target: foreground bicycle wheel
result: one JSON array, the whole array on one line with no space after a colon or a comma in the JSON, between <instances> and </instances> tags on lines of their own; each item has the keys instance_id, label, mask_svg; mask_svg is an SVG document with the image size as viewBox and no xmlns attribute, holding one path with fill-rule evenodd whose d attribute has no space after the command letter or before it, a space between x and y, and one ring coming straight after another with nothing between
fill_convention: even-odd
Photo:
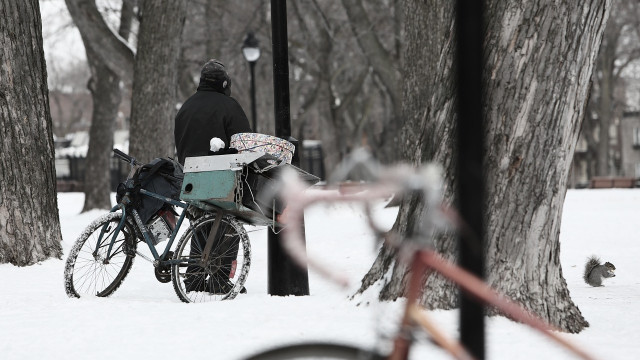
<instances>
[{"instance_id":1,"label":"foreground bicycle wheel","mask_svg":"<svg viewBox=\"0 0 640 360\"><path fill-rule=\"evenodd\" d=\"M65 281L65 291L69 297L84 297L88 296L105 297L115 292L129 272L135 256L136 244L134 232L127 222L120 231L111 248L111 256L107 259L107 253L115 231L122 217L122 212L112 212L104 215L93 221L83 232L76 241L67 258L64 275Z\"/></svg>"},{"instance_id":2,"label":"foreground bicycle wheel","mask_svg":"<svg viewBox=\"0 0 640 360\"><path fill-rule=\"evenodd\" d=\"M217 214L207 214L195 222L180 239L174 252L173 260L181 260L172 266L171 274L175 292L183 302L205 302L234 299L243 289L250 266L250 246L249 239L243 226L234 217L224 216L220 221L219 227L213 245L206 263L202 263L203 254L207 239L216 219Z\"/></svg>"},{"instance_id":3,"label":"foreground bicycle wheel","mask_svg":"<svg viewBox=\"0 0 640 360\"><path fill-rule=\"evenodd\" d=\"M290 345L268 350L245 359L246 360L309 360L313 359L334 360L382 360L386 358L371 351L351 346L327 343L304 343L302 344Z\"/></svg>"}]
</instances>

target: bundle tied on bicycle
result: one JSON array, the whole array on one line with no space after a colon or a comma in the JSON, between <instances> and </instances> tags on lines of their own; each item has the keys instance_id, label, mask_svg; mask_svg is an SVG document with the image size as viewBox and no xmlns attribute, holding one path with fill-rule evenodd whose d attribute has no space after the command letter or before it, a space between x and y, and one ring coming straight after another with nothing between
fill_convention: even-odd
<instances>
[{"instance_id":1,"label":"bundle tied on bicycle","mask_svg":"<svg viewBox=\"0 0 640 360\"><path fill-rule=\"evenodd\" d=\"M168 158L157 158L148 163L143 165L138 168L132 178L127 180L133 182L133 191L130 191L130 196L133 206L138 212L142 223L146 223L159 211L165 207L168 212L172 209L167 203L159 199L153 197L141 196L139 190L144 189L174 200L178 200L184 176L182 166L175 160ZM116 196L116 201L120 203L127 190L127 183L120 183L117 189Z\"/></svg>"},{"instance_id":2,"label":"bundle tied on bicycle","mask_svg":"<svg viewBox=\"0 0 640 360\"><path fill-rule=\"evenodd\" d=\"M261 194L277 194L276 188L278 184L276 180L284 169L294 169L310 185L317 183L320 179L291 164L294 147L289 141L265 134L253 133L239 133L231 137L230 147L237 149L238 154L191 157L185 158L184 175L180 198L206 211L222 209L250 224L259 225L276 225L275 220L277 215L281 214L285 206L281 201L270 196L261 196Z\"/></svg>"}]
</instances>

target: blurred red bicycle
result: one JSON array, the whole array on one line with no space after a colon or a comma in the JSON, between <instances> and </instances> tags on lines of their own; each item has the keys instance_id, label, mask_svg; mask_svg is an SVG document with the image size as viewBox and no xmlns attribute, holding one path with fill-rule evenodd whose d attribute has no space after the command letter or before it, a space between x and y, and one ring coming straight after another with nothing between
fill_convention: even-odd
<instances>
[{"instance_id":1,"label":"blurred red bicycle","mask_svg":"<svg viewBox=\"0 0 640 360\"><path fill-rule=\"evenodd\" d=\"M358 187L356 191L344 193L338 191L304 192L306 187L293 173L285 174L282 180L287 191L281 195L289 206L280 221L286 224L283 246L295 261L316 271L339 284L346 285L346 279L313 259L307 257L302 238L302 223L305 207L321 202L356 202L364 204L368 223L375 233L385 244L397 250L398 260L408 264L410 274L404 310L399 329L393 340L393 348L390 354L381 354L372 349L364 349L347 345L328 343L304 343L281 346L250 356L246 360L309 359L371 359L408 360L414 332L420 327L432 340L456 359L469 360L474 358L458 341L447 336L419 305L417 300L422 297L424 280L435 271L450 280L485 304L494 307L510 318L534 328L552 340L563 346L580 358L590 360L595 358L556 333L553 327L527 311L520 305L500 295L477 277L444 259L434 249L433 234L448 227L459 229L464 226L453 209L444 205L442 199L442 183L439 167L429 164L416 169L406 166L383 168L373 162L366 153L360 151L352 154L350 161L336 172L341 177L355 167L363 168L375 176L375 181ZM398 234L386 231L378 227L373 219L371 208L373 202L388 198L394 195L421 195L426 208L423 212L420 229L411 237L403 237Z\"/></svg>"}]
</instances>

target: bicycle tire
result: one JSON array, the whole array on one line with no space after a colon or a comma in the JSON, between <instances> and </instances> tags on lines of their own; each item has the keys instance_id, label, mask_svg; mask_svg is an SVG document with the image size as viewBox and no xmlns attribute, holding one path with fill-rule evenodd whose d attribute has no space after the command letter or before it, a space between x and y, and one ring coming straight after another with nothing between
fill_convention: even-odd
<instances>
[{"instance_id":1,"label":"bicycle tire","mask_svg":"<svg viewBox=\"0 0 640 360\"><path fill-rule=\"evenodd\" d=\"M101 297L106 297L114 293L122 283L129 272L134 261L137 242L131 225L127 222L121 230L112 248L112 257L105 263L105 256L113 233L122 218L122 212L112 212L98 218L88 225L76 241L69 254L65 266L64 276L65 290L69 297L77 298L90 296ZM95 247L100 234L104 227L107 232L102 238L108 240L99 247L98 252L94 254Z\"/></svg>"},{"instance_id":2,"label":"bicycle tire","mask_svg":"<svg viewBox=\"0 0 640 360\"><path fill-rule=\"evenodd\" d=\"M234 299L243 289L251 264L249 239L241 223L234 217L227 215L221 219L218 231L219 235L214 246L211 251L207 264L203 266L188 265L188 263L199 260L210 229L216 218L217 214L208 213L194 222L180 239L175 249L173 259L181 262L172 265L171 275L174 289L180 300L187 303L196 302L207 302Z\"/></svg>"},{"instance_id":3,"label":"bicycle tire","mask_svg":"<svg viewBox=\"0 0 640 360\"><path fill-rule=\"evenodd\" d=\"M251 356L244 360L309 360L313 359L334 360L382 360L386 358L378 353L353 346L329 343L300 343L302 344L288 345L268 350Z\"/></svg>"}]
</instances>

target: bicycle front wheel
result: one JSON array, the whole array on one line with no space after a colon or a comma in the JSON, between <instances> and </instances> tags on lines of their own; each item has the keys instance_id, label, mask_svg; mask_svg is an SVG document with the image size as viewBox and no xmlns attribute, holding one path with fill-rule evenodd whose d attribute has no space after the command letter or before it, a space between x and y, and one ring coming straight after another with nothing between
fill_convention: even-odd
<instances>
[{"instance_id":1,"label":"bicycle front wheel","mask_svg":"<svg viewBox=\"0 0 640 360\"><path fill-rule=\"evenodd\" d=\"M172 267L172 279L175 292L183 302L205 302L234 299L239 293L246 291L244 285L250 266L250 246L249 239L241 223L232 216L225 216L221 218L207 260L203 261L203 256L208 238L216 220L217 214L207 214L195 222L182 237L178 243L172 259L177 261Z\"/></svg>"},{"instance_id":2,"label":"bicycle front wheel","mask_svg":"<svg viewBox=\"0 0 640 360\"><path fill-rule=\"evenodd\" d=\"M114 240L113 236L122 218L122 212L112 212L104 215L93 221L83 232L76 241L67 258L64 275L65 283L65 290L68 296L78 298L87 296L106 297L115 292L129 272L132 265L137 244L134 232L130 225L126 222ZM107 256L110 247L111 249L110 255Z\"/></svg>"},{"instance_id":3,"label":"bicycle front wheel","mask_svg":"<svg viewBox=\"0 0 640 360\"><path fill-rule=\"evenodd\" d=\"M305 343L301 344L291 345L272 349L266 351L247 358L244 360L309 360L313 359L332 360L382 360L386 357L371 351L351 346L327 343Z\"/></svg>"}]
</instances>

